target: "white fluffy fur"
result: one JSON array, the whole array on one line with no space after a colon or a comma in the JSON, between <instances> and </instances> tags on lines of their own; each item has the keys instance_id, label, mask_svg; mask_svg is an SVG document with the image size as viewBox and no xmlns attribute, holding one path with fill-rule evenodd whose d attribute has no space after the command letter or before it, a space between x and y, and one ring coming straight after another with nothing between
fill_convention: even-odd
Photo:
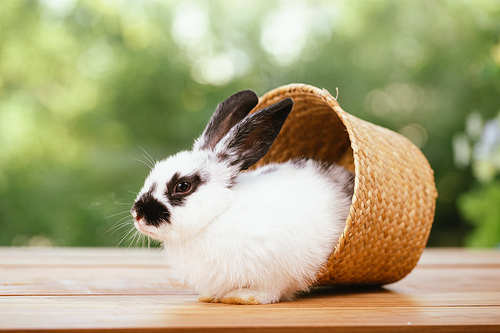
<instances>
[{"instance_id":1,"label":"white fluffy fur","mask_svg":"<svg viewBox=\"0 0 500 333\"><path fill-rule=\"evenodd\" d=\"M174 278L186 283L200 293L200 300L206 301L247 304L262 304L292 299L296 292L308 289L319 270L332 252L344 228L351 201L345 189L353 176L341 167L335 166L325 169L317 162L308 160L269 165L256 170L242 173L235 178L235 168L220 161L211 149L190 152L182 152L156 164L138 197L149 190L154 181L158 185L154 197L165 204L171 212L171 223L162 223L159 227L149 226L142 221L134 221L138 230L162 242ZM185 200L184 206L173 207L164 196L166 184L176 171L185 176L197 172L208 180Z\"/></svg>"}]
</instances>

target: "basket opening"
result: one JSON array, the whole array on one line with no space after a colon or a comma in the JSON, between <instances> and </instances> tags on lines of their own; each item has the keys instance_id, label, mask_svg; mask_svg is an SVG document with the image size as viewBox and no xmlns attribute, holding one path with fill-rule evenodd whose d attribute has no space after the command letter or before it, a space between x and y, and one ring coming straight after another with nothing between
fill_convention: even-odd
<instances>
[{"instance_id":1,"label":"basket opening","mask_svg":"<svg viewBox=\"0 0 500 333\"><path fill-rule=\"evenodd\" d=\"M310 94L292 92L288 95L284 94L271 99L263 99L256 108L256 111L287 97L291 97L295 104L279 135L268 153L254 166L256 168L274 162L280 163L291 159L308 157L331 164L335 163L343 166L354 173L354 163L350 140L346 128L334 110L324 100Z\"/></svg>"}]
</instances>

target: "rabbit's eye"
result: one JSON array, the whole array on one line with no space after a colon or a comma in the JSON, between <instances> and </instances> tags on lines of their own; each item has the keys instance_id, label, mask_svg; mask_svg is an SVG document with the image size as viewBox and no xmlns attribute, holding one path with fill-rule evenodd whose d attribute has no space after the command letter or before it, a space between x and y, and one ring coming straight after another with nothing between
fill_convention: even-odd
<instances>
[{"instance_id":1,"label":"rabbit's eye","mask_svg":"<svg viewBox=\"0 0 500 333\"><path fill-rule=\"evenodd\" d=\"M177 183L175 187L175 193L184 193L188 192L191 188L192 187L191 183L184 181Z\"/></svg>"},{"instance_id":2,"label":"rabbit's eye","mask_svg":"<svg viewBox=\"0 0 500 333\"><path fill-rule=\"evenodd\" d=\"M181 177L179 173L175 173L167 183L166 188L164 194L165 196L172 206L182 206L186 198L187 197L195 192L200 185L204 184L207 180L202 179L200 175L196 173L194 174L183 176Z\"/></svg>"}]
</instances>

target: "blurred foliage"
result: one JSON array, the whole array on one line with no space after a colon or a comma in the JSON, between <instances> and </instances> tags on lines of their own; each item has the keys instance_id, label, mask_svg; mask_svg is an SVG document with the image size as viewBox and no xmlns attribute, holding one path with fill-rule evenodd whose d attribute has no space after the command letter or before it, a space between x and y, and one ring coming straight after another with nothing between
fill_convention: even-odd
<instances>
[{"instance_id":1,"label":"blurred foliage","mask_svg":"<svg viewBox=\"0 0 500 333\"><path fill-rule=\"evenodd\" d=\"M75 246L105 245L114 246L124 237L126 246L133 240L128 210L149 169L136 159L146 160L146 151L158 160L178 150L190 147L195 136L199 135L217 104L236 91L250 88L262 94L283 84L302 82L334 91L338 86L340 106L359 117L402 133L422 149L434 169L439 193L435 222L428 245L438 246L461 245L472 228L463 221L456 206L457 198L476 184L470 166L455 163L452 147L456 133L464 132L465 117L474 112L486 119L493 118L500 109L500 5L498 1L413 0L409 1L379 0L276 2L262 1L209 1L18 0L0 2L0 245L37 245L49 244Z\"/></svg>"},{"instance_id":2,"label":"blurred foliage","mask_svg":"<svg viewBox=\"0 0 500 333\"><path fill-rule=\"evenodd\" d=\"M467 237L466 242L467 246L480 247L491 247L500 245L500 182L496 181L487 184L463 195L459 198L460 207L466 218L476 227L472 233Z\"/></svg>"},{"instance_id":3,"label":"blurred foliage","mask_svg":"<svg viewBox=\"0 0 500 333\"><path fill-rule=\"evenodd\" d=\"M479 181L472 189L459 197L458 205L465 218L475 226L474 231L466 238L466 245L475 247L500 246L500 182L497 178L500 173L500 112L496 118L484 121L480 114L472 113L466 119L466 133L457 133L453 139L454 152L456 165L463 167L471 166L473 175Z\"/></svg>"}]
</instances>

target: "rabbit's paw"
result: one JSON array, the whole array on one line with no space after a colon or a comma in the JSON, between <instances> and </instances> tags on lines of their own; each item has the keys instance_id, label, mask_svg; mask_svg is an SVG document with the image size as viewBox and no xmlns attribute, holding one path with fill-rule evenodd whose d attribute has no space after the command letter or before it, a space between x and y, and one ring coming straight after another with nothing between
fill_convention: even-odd
<instances>
[{"instance_id":1,"label":"rabbit's paw","mask_svg":"<svg viewBox=\"0 0 500 333\"><path fill-rule=\"evenodd\" d=\"M220 303L220 298L213 296L201 294L198 298L198 301L208 303Z\"/></svg>"},{"instance_id":2,"label":"rabbit's paw","mask_svg":"<svg viewBox=\"0 0 500 333\"><path fill-rule=\"evenodd\" d=\"M274 303L280 299L273 296L265 293L249 289L237 289L225 295L220 301L222 303L229 304L252 305L257 305L261 304Z\"/></svg>"}]
</instances>

